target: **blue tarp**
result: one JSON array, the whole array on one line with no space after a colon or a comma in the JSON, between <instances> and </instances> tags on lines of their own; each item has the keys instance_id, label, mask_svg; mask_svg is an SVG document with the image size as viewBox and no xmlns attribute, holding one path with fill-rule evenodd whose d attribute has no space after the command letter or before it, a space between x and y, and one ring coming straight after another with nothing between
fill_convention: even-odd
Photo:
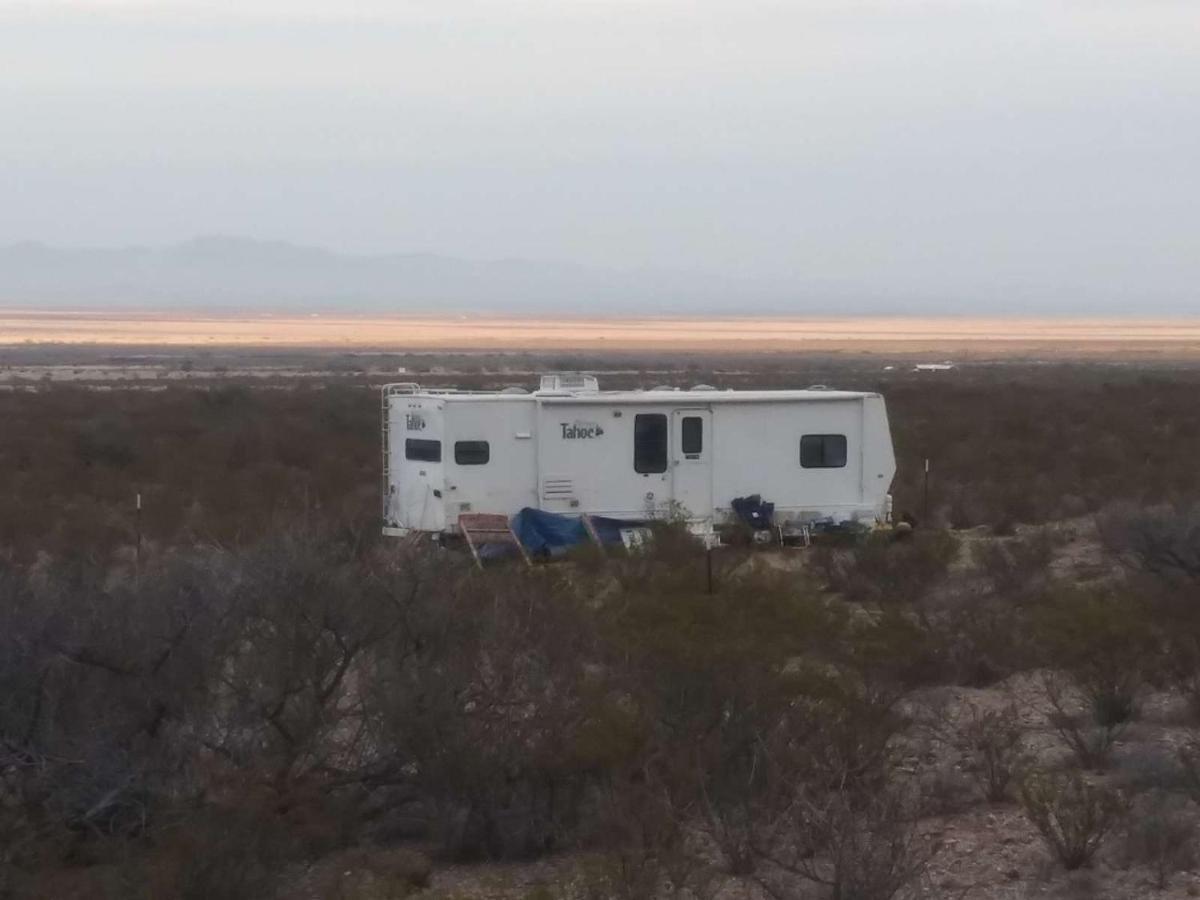
<instances>
[{"instance_id":1,"label":"blue tarp","mask_svg":"<svg viewBox=\"0 0 1200 900\"><path fill-rule=\"evenodd\" d=\"M516 514L511 523L512 529L517 538L532 556L554 556L563 554L576 545L589 542L589 537L581 518L566 516L526 507ZM622 528L634 527L643 523L639 522L592 516L591 521L596 533L603 544L621 543L620 532Z\"/></svg>"}]
</instances>

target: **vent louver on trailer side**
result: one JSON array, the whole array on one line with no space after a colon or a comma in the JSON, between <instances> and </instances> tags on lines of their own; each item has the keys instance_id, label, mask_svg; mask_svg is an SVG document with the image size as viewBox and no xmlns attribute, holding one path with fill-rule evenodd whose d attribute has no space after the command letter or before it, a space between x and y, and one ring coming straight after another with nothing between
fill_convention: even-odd
<instances>
[{"instance_id":1,"label":"vent louver on trailer side","mask_svg":"<svg viewBox=\"0 0 1200 900\"><path fill-rule=\"evenodd\" d=\"M569 497L573 495L573 480L569 478L548 477L543 480L543 497Z\"/></svg>"}]
</instances>

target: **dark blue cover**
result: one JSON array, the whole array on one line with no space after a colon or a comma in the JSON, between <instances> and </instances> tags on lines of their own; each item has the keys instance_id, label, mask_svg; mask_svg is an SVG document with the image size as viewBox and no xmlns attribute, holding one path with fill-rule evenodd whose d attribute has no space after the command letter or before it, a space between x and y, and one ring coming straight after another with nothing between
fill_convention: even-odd
<instances>
[{"instance_id":1,"label":"dark blue cover","mask_svg":"<svg viewBox=\"0 0 1200 900\"><path fill-rule=\"evenodd\" d=\"M731 507L738 516L752 528L756 530L763 530L771 527L774 509L774 503L763 501L760 495L755 494L747 497L736 498L731 501Z\"/></svg>"},{"instance_id":2,"label":"dark blue cover","mask_svg":"<svg viewBox=\"0 0 1200 900\"><path fill-rule=\"evenodd\" d=\"M572 547L590 540L581 518L562 515L527 507L519 511L512 520L511 527L517 538L532 556L554 556L562 554ZM620 529L635 526L642 523L603 517L590 517L599 540L605 544L621 543Z\"/></svg>"}]
</instances>

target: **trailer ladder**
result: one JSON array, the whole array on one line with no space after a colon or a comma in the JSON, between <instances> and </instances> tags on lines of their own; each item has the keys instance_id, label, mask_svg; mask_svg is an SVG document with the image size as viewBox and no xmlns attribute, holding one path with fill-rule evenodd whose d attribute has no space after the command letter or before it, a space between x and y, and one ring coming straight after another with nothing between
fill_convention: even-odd
<instances>
[{"instance_id":1,"label":"trailer ladder","mask_svg":"<svg viewBox=\"0 0 1200 900\"><path fill-rule=\"evenodd\" d=\"M529 555L512 530L508 517L501 514L464 513L459 515L458 520L459 529L467 543L477 566L482 569L484 564L478 549L485 544L514 545L527 565L532 565Z\"/></svg>"}]
</instances>

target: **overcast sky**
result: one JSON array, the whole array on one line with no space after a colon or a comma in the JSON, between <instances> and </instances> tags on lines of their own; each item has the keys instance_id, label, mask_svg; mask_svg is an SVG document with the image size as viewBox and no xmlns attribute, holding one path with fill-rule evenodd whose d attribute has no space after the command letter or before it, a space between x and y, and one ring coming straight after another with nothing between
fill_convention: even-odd
<instances>
[{"instance_id":1,"label":"overcast sky","mask_svg":"<svg viewBox=\"0 0 1200 900\"><path fill-rule=\"evenodd\" d=\"M1007 304L1074 310L1200 311L1200 3L1195 0L531 0L318 2L314 0L0 0L0 243L30 239L70 245L162 244L211 233L289 240L351 252L423 251L477 258L513 257L703 270L867 297L902 308L915 297L954 298L965 312Z\"/></svg>"}]
</instances>

